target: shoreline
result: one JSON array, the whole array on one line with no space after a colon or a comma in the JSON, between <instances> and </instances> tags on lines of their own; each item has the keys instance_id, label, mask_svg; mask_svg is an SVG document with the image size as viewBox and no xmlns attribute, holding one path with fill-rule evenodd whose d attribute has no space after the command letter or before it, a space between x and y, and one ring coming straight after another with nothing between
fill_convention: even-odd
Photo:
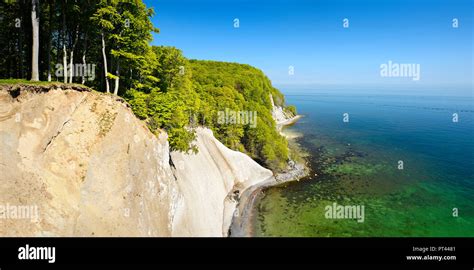
<instances>
[{"instance_id":1,"label":"shoreline","mask_svg":"<svg viewBox=\"0 0 474 270\"><path fill-rule=\"evenodd\" d=\"M294 163L289 164L290 169L282 173L274 174L273 177L267 179L260 183L247 188L241 195L229 229L229 237L250 237L254 236L253 225L255 219L253 210L258 197L265 189L276 186L295 181L298 181L310 173L306 164L292 162ZM283 127L296 123L303 115L296 115L296 116L277 123L277 128L282 135L285 136L282 131Z\"/></svg>"},{"instance_id":2,"label":"shoreline","mask_svg":"<svg viewBox=\"0 0 474 270\"><path fill-rule=\"evenodd\" d=\"M276 123L277 129L281 134L283 127L291 125L295 123L301 118L304 116L302 115L297 115L293 117Z\"/></svg>"}]
</instances>

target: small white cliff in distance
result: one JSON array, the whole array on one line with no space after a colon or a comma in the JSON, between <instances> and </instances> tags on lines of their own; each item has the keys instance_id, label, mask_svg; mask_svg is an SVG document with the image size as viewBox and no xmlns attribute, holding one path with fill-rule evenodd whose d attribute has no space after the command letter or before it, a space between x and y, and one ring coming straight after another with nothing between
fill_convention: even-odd
<instances>
[{"instance_id":1,"label":"small white cliff in distance","mask_svg":"<svg viewBox=\"0 0 474 270\"><path fill-rule=\"evenodd\" d=\"M293 115L290 113L285 111L283 107L279 106L276 106L274 102L273 96L270 93L270 98L272 106L272 116L275 121L277 125L283 125L288 121L295 117L295 115Z\"/></svg>"}]
</instances>

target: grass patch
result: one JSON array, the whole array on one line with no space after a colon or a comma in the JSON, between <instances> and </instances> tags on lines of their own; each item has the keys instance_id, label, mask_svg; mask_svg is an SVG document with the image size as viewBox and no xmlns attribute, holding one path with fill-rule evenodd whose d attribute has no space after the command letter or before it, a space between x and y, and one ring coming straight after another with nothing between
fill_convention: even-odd
<instances>
[{"instance_id":1,"label":"grass patch","mask_svg":"<svg viewBox=\"0 0 474 270\"><path fill-rule=\"evenodd\" d=\"M0 79L0 85L12 85L16 84L29 85L48 85L65 84L63 83L56 82L38 81L31 81L24 79Z\"/></svg>"},{"instance_id":2,"label":"grass patch","mask_svg":"<svg viewBox=\"0 0 474 270\"><path fill-rule=\"evenodd\" d=\"M0 79L0 85L8 86L9 85L15 85L36 86L53 86L65 88L74 88L87 89L92 90L92 89L84 85L76 83L64 83L56 81L51 82L43 81L31 81L24 79Z\"/></svg>"}]
</instances>

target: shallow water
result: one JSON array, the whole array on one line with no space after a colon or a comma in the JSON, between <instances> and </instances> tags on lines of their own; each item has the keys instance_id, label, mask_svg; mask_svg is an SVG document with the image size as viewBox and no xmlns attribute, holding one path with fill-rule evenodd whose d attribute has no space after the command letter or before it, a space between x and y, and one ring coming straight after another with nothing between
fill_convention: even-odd
<instances>
[{"instance_id":1,"label":"shallow water","mask_svg":"<svg viewBox=\"0 0 474 270\"><path fill-rule=\"evenodd\" d=\"M266 190L255 208L257 218L254 230L258 236L474 236L474 109L472 97L405 95L386 95L368 94L352 95L345 93L314 93L301 95L287 95L287 103L295 105L305 117L287 130L303 136L295 140L312 155L308 158L313 171L312 176L297 182ZM354 219L330 219L325 216L325 207L334 204L364 206L364 222L358 222ZM343 113L349 113L349 122L343 122ZM453 123L453 113L458 113L459 121ZM403 170L399 165L403 160Z\"/></svg>"}]
</instances>

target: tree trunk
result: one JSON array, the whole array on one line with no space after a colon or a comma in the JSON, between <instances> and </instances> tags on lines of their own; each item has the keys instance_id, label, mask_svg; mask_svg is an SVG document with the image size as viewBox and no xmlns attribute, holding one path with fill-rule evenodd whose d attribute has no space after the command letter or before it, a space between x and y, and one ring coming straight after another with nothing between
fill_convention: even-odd
<instances>
[{"instance_id":1,"label":"tree trunk","mask_svg":"<svg viewBox=\"0 0 474 270\"><path fill-rule=\"evenodd\" d=\"M24 61L23 52L23 23L21 23L20 28L20 30L18 34L18 60L19 60L16 66L17 68L17 76L19 75L20 78L24 79L23 66Z\"/></svg>"},{"instance_id":2,"label":"tree trunk","mask_svg":"<svg viewBox=\"0 0 474 270\"><path fill-rule=\"evenodd\" d=\"M85 71L87 66L86 63L86 58L87 48L88 36L86 32L84 42L84 49L82 59L83 68L84 68L82 76L82 84L85 84L86 81L85 76ZM89 75L90 77L90 74Z\"/></svg>"},{"instance_id":3,"label":"tree trunk","mask_svg":"<svg viewBox=\"0 0 474 270\"><path fill-rule=\"evenodd\" d=\"M39 81L38 58L39 60L39 0L32 0L32 14L31 12L32 26L33 37L32 48L32 63L31 80L34 81Z\"/></svg>"},{"instance_id":4,"label":"tree trunk","mask_svg":"<svg viewBox=\"0 0 474 270\"><path fill-rule=\"evenodd\" d=\"M120 61L121 60L117 59L116 76L115 80L115 84L114 95L118 95L119 86L120 76Z\"/></svg>"},{"instance_id":5,"label":"tree trunk","mask_svg":"<svg viewBox=\"0 0 474 270\"><path fill-rule=\"evenodd\" d=\"M69 70L69 77L68 82L71 83L72 83L73 78L74 74L75 76L74 71L75 73L73 61L74 53L74 49L71 49L70 53L70 57L69 61L70 59Z\"/></svg>"},{"instance_id":6,"label":"tree trunk","mask_svg":"<svg viewBox=\"0 0 474 270\"><path fill-rule=\"evenodd\" d=\"M70 54L70 63L69 68L70 70L69 83L72 83L73 81L73 77L78 74L74 74L75 69L74 68L74 62L73 64L74 57L74 53L78 40L79 30L79 26L76 26L75 38L73 44Z\"/></svg>"},{"instance_id":7,"label":"tree trunk","mask_svg":"<svg viewBox=\"0 0 474 270\"><path fill-rule=\"evenodd\" d=\"M64 83L67 83L68 81L68 69L67 64L68 66L67 59L67 53L65 41L63 41L63 69Z\"/></svg>"},{"instance_id":8,"label":"tree trunk","mask_svg":"<svg viewBox=\"0 0 474 270\"><path fill-rule=\"evenodd\" d=\"M109 83L107 75L108 75L107 62L106 50L105 45L105 40L103 30L101 34L102 42L102 50L104 65L105 80L106 86L106 92L109 93L110 93Z\"/></svg>"},{"instance_id":9,"label":"tree trunk","mask_svg":"<svg viewBox=\"0 0 474 270\"><path fill-rule=\"evenodd\" d=\"M63 27L62 33L63 41L63 69L64 83L67 83L68 81L68 69L67 64L68 66L67 59L66 38L66 19L65 14L66 12L65 3L63 3Z\"/></svg>"},{"instance_id":10,"label":"tree trunk","mask_svg":"<svg viewBox=\"0 0 474 270\"><path fill-rule=\"evenodd\" d=\"M56 45L55 43L56 49L56 63L60 63L60 53L61 49L60 38L58 37L56 41ZM59 81L58 76L56 76L57 74L55 73L56 82L57 81Z\"/></svg>"},{"instance_id":11,"label":"tree trunk","mask_svg":"<svg viewBox=\"0 0 474 270\"><path fill-rule=\"evenodd\" d=\"M56 45L55 43L56 51L56 56L55 63L58 64L61 62L61 53L60 55L61 47L61 39L59 35L60 27L59 27L61 19L62 18L58 16L57 21L55 21L56 25L58 25L57 32ZM58 77L56 72L54 72L55 78L57 82L59 81L59 77Z\"/></svg>"},{"instance_id":12,"label":"tree trunk","mask_svg":"<svg viewBox=\"0 0 474 270\"><path fill-rule=\"evenodd\" d=\"M54 11L55 3L56 2L52 1L49 6L49 20L48 35L48 39L47 54L48 52L47 59L47 69L48 67L47 74L47 78L48 82L51 82L51 57L52 37L53 13Z\"/></svg>"}]
</instances>

